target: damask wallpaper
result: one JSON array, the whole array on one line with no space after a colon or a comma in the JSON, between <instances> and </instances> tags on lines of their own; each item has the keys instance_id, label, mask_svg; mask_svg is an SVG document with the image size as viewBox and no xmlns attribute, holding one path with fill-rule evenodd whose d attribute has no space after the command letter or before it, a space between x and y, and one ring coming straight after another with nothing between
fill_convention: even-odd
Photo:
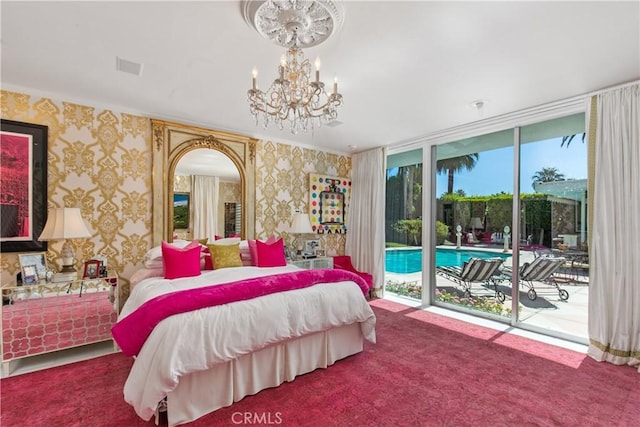
<instances>
[{"instance_id":1,"label":"damask wallpaper","mask_svg":"<svg viewBox=\"0 0 640 427\"><path fill-rule=\"evenodd\" d=\"M128 289L127 280L142 264L144 255L150 248L153 210L151 188L151 129L150 118L14 92L0 91L2 117L7 119L46 125L49 133L48 161L48 207L79 207L93 237L89 239L72 241L76 251L76 269L81 270L81 262L96 255L106 255L109 268L115 270L123 280L125 295ZM289 232L296 209L308 213L309 172L349 178L351 170L351 157L270 141L260 141L257 148L256 165L256 238L265 238L273 234L284 237L287 245L296 244ZM13 281L19 269L17 253L1 253L0 258L1 279L4 284ZM329 254L344 254L345 235L320 235L321 247ZM63 242L49 242L47 259L50 266L58 259ZM312 235L303 238L316 238Z\"/></svg>"},{"instance_id":2,"label":"damask wallpaper","mask_svg":"<svg viewBox=\"0 0 640 427\"><path fill-rule=\"evenodd\" d=\"M127 278L139 267L151 241L151 182L150 126L147 118L66 102L61 102L14 92L1 91L1 112L3 118L48 126L48 207L78 207L93 237L89 239L72 240L76 254L76 269L82 272L82 262L96 255L103 255L107 258L109 269L115 271L122 277ZM3 283L12 282L19 269L17 253L2 253L0 257ZM58 261L63 241L49 242L47 263L57 269L61 268Z\"/></svg>"},{"instance_id":3,"label":"damask wallpaper","mask_svg":"<svg viewBox=\"0 0 640 427\"><path fill-rule=\"evenodd\" d=\"M309 174L314 173L349 178L351 173L351 157L269 141L261 141L258 147L256 169L256 230L257 238L265 239L272 235L284 237L286 246L300 247L299 239L320 239L320 249L325 250L327 255L344 254L346 234L332 234L293 236L290 232L294 213L298 210L309 214Z\"/></svg>"}]
</instances>

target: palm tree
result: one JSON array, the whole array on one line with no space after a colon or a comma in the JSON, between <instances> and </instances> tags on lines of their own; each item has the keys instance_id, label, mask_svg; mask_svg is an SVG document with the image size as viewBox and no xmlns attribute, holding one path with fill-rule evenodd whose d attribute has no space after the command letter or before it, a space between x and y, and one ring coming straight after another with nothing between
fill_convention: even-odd
<instances>
[{"instance_id":1,"label":"palm tree","mask_svg":"<svg viewBox=\"0 0 640 427\"><path fill-rule=\"evenodd\" d=\"M447 194L453 194L454 178L454 174L464 169L469 171L473 169L477 163L479 157L479 153L472 153L472 154L444 159L437 161L437 174L447 172L448 176L448 187Z\"/></svg>"},{"instance_id":2,"label":"palm tree","mask_svg":"<svg viewBox=\"0 0 640 427\"><path fill-rule=\"evenodd\" d=\"M535 183L540 182L545 182L564 181L565 179L564 174L560 173L557 168L553 167L543 167L541 170L536 172L532 177L533 182L532 185L535 190Z\"/></svg>"},{"instance_id":3,"label":"palm tree","mask_svg":"<svg viewBox=\"0 0 640 427\"><path fill-rule=\"evenodd\" d=\"M568 148L573 139L579 134L572 134L574 135L563 136L562 138L561 147L566 146ZM585 142L586 134L587 133L582 133L581 140L583 144Z\"/></svg>"}]
</instances>

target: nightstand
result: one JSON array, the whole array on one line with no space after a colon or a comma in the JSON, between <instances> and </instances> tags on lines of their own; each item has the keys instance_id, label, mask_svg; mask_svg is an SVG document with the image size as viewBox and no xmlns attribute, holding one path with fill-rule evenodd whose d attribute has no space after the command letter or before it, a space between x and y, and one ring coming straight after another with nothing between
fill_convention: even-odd
<instances>
[{"instance_id":1,"label":"nightstand","mask_svg":"<svg viewBox=\"0 0 640 427\"><path fill-rule=\"evenodd\" d=\"M290 261L290 264L297 266L304 269L333 269L333 257L317 257L319 258L305 259L301 259Z\"/></svg>"},{"instance_id":2,"label":"nightstand","mask_svg":"<svg viewBox=\"0 0 640 427\"><path fill-rule=\"evenodd\" d=\"M43 282L32 285L7 284L2 286L3 305L1 311L2 367L6 377L10 372L10 364L13 360L92 343L112 340L111 327L115 324L119 307L117 301L119 288L117 275L102 278L84 279L56 282Z\"/></svg>"}]
</instances>

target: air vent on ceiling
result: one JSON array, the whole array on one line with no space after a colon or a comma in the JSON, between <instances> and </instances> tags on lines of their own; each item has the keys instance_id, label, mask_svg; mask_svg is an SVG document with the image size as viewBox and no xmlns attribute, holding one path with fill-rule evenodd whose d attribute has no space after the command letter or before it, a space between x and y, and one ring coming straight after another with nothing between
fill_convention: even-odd
<instances>
[{"instance_id":1,"label":"air vent on ceiling","mask_svg":"<svg viewBox=\"0 0 640 427\"><path fill-rule=\"evenodd\" d=\"M138 63L131 61L126 60L116 56L116 69L119 71L141 76L143 67L143 64Z\"/></svg>"}]
</instances>

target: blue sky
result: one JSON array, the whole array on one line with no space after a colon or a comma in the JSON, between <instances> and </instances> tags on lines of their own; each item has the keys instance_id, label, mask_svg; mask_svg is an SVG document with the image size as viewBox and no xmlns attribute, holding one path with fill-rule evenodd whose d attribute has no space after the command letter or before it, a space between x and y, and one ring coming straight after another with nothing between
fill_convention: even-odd
<instances>
[{"instance_id":1,"label":"blue sky","mask_svg":"<svg viewBox=\"0 0 640 427\"><path fill-rule=\"evenodd\" d=\"M577 135L568 147L561 147L561 137L522 145L521 150L521 177L520 182L521 192L528 193L533 193L531 177L544 167L554 167L568 179L585 179L587 175L587 156L586 143L582 142L581 135ZM467 196L496 194L502 192L513 193L513 147L506 148L480 152L478 162L472 171L462 171L454 175L454 192L460 189L464 190ZM447 174L438 174L436 178L436 195L439 196L446 192L447 186Z\"/></svg>"},{"instance_id":2,"label":"blue sky","mask_svg":"<svg viewBox=\"0 0 640 427\"><path fill-rule=\"evenodd\" d=\"M188 205L189 200L189 196L188 194L180 193L174 193L174 206L180 206L184 205L184 206Z\"/></svg>"}]
</instances>

